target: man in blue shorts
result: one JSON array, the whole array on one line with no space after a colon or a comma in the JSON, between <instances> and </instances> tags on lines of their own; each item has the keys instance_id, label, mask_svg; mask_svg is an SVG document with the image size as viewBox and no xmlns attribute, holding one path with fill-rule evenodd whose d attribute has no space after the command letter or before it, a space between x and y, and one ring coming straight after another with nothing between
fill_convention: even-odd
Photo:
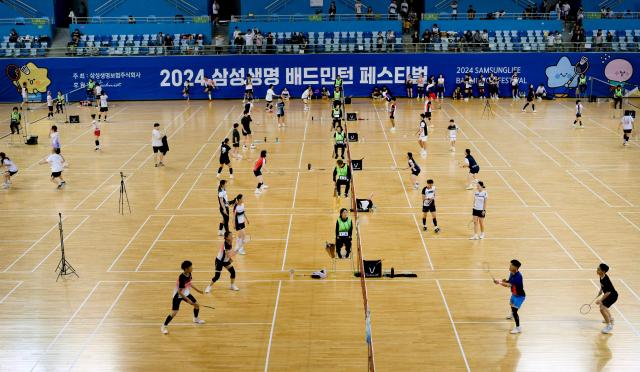
<instances>
[{"instance_id":1,"label":"man in blue shorts","mask_svg":"<svg viewBox=\"0 0 640 372\"><path fill-rule=\"evenodd\" d=\"M521 333L520 320L518 313L519 308L521 307L525 299L525 293L523 285L523 278L519 270L521 264L518 260L514 259L510 261L509 271L510 271L509 279L494 280L495 284L510 288L511 292L510 305L512 312L511 316L507 317L507 319L513 318L515 322L515 327L509 332L512 334L517 334Z\"/></svg>"}]
</instances>

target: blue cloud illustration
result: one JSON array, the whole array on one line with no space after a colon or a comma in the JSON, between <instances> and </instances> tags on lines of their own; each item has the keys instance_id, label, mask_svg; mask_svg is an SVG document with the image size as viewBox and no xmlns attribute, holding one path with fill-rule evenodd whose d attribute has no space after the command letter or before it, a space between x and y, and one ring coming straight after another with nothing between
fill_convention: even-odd
<instances>
[{"instance_id":1,"label":"blue cloud illustration","mask_svg":"<svg viewBox=\"0 0 640 372\"><path fill-rule=\"evenodd\" d=\"M563 56L558 62L557 65L547 67L545 71L548 79L547 82L547 86L551 88L556 88L566 86L570 81L569 87L576 87L578 82L574 77L575 75L575 68L567 57Z\"/></svg>"}]
</instances>

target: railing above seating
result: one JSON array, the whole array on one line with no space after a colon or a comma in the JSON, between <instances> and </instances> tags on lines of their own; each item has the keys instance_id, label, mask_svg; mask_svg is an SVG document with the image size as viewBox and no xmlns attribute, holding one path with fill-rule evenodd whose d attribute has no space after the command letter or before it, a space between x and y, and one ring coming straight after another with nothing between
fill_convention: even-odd
<instances>
[{"instance_id":1,"label":"railing above seating","mask_svg":"<svg viewBox=\"0 0 640 372\"><path fill-rule=\"evenodd\" d=\"M469 19L466 13L459 12L456 16L449 12L435 13L425 13L421 16L423 21L447 20L473 20L477 21L482 20L514 20L535 19L539 20L544 19L554 19L558 18L558 14L554 11L547 13L526 13L522 12L516 13L505 13L499 14L498 12L476 13L473 19ZM640 19L640 12L616 12L610 17L603 17L600 12L585 12L584 15L585 19Z\"/></svg>"},{"instance_id":2,"label":"railing above seating","mask_svg":"<svg viewBox=\"0 0 640 372\"><path fill-rule=\"evenodd\" d=\"M369 20L398 20L397 16L390 17L388 14L363 14L359 16L355 14L337 14L334 16L330 16L326 14L305 14L283 15L254 15L251 14L247 15L235 15L231 16L231 22L300 22L315 21L319 22L326 21L346 21Z\"/></svg>"},{"instance_id":3,"label":"railing above seating","mask_svg":"<svg viewBox=\"0 0 640 372\"><path fill-rule=\"evenodd\" d=\"M604 16L599 12L585 12L585 19L640 19L640 12L616 12L612 13L612 16Z\"/></svg>"},{"instance_id":4,"label":"railing above seating","mask_svg":"<svg viewBox=\"0 0 640 372\"><path fill-rule=\"evenodd\" d=\"M51 23L50 19L47 17L35 18L31 18L17 17L15 18L0 18L0 25L46 25Z\"/></svg>"},{"instance_id":5,"label":"railing above seating","mask_svg":"<svg viewBox=\"0 0 640 372\"><path fill-rule=\"evenodd\" d=\"M130 18L129 16L109 17L101 17L97 16L93 17L78 17L74 18L74 23L87 24L118 24L141 23L211 23L210 17L206 15L198 16L183 16L168 17L144 16L133 16Z\"/></svg>"}]
</instances>

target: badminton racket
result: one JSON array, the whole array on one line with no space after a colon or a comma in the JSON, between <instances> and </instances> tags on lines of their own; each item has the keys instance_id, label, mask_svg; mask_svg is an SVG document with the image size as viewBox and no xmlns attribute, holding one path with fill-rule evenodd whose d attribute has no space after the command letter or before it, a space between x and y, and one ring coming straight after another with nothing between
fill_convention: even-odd
<instances>
[{"instance_id":1,"label":"badminton racket","mask_svg":"<svg viewBox=\"0 0 640 372\"><path fill-rule=\"evenodd\" d=\"M580 308L580 313L583 315L585 315L589 313L593 304L599 296L598 294L589 304L583 304Z\"/></svg>"},{"instance_id":2,"label":"badminton racket","mask_svg":"<svg viewBox=\"0 0 640 372\"><path fill-rule=\"evenodd\" d=\"M199 304L200 307L203 307L211 309L215 309L215 307L207 305Z\"/></svg>"},{"instance_id":3,"label":"badminton racket","mask_svg":"<svg viewBox=\"0 0 640 372\"><path fill-rule=\"evenodd\" d=\"M494 276L492 275L489 263L487 262L483 262L482 265L483 269L492 279L495 284L496 280Z\"/></svg>"},{"instance_id":4,"label":"badminton racket","mask_svg":"<svg viewBox=\"0 0 640 372\"><path fill-rule=\"evenodd\" d=\"M391 166L391 169L395 171L404 170L410 169L408 168L410 167L405 167Z\"/></svg>"}]
</instances>

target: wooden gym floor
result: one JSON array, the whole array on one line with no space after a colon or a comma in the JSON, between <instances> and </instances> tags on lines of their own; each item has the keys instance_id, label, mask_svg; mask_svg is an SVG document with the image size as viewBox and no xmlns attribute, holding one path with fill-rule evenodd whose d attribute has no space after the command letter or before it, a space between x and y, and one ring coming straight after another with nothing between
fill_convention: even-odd
<instances>
[{"instance_id":1,"label":"wooden gym floor","mask_svg":"<svg viewBox=\"0 0 640 372\"><path fill-rule=\"evenodd\" d=\"M210 296L195 294L199 302L217 307L200 311L204 326L193 326L191 308L185 304L165 337L158 329L170 309L171 294L183 260L193 260L195 284L204 289L212 274L212 264L220 243L216 202L218 145L241 114L240 101L191 102L114 102L102 132L103 151L94 153L88 108L72 108L83 120L79 125L61 124L62 149L71 166L63 173L69 185L60 192L48 181L49 167L36 163L49 152L46 134L52 122L45 119L30 128L41 137L39 146L11 145L6 137L0 146L21 168L10 190L0 192L2 218L0 268L0 371L158 371L162 370L305 371L365 371L367 354L360 283L350 274L350 261L339 262L337 273L322 281L288 274L290 268L303 275L332 265L322 246L332 238L338 206L332 196L329 104L316 101L308 114L295 99L287 110L288 128L277 129L274 115L264 113L261 100L253 111L257 150L244 152L245 160L233 162L236 177L228 187L230 197L245 193L251 241L236 262L240 292L229 291L227 271ZM637 371L640 367L640 201L639 142L624 148L607 104L586 104L585 130L572 130L573 106L572 101L536 102L537 114L519 112L523 101L499 100L490 118L482 117L483 105L481 101L443 103L435 112L427 159L416 156L423 170L420 180L435 179L440 235L420 231L420 193L411 188L408 171L392 168L405 166L406 151L418 152L415 134L422 103L400 99L396 132L391 132L383 104L357 99L348 111L357 111L362 120L352 125L362 140L352 145L353 158L364 158L364 171L355 174L358 195L365 198L373 191L377 212L360 215L364 258L383 259L383 269L418 273L418 279L369 279L368 286L377 371L596 371ZM464 190L466 172L457 167L465 148L473 149L489 194L486 240L469 241L472 192ZM495 275L504 278L511 258L521 259L527 297L521 312L523 334L510 336L508 289L493 285L480 264L489 261ZM620 297L612 312L617 322L611 335L601 335L601 318L596 308L586 317L578 312L580 305L589 302L598 291L595 266L605 260ZM167 129L171 149L164 168L154 168L150 144L151 123L158 121ZM66 254L81 277L55 282L59 251L58 212L63 212ZM261 148L269 151L268 191L256 198L251 167ZM123 170L133 214L118 215L119 172ZM445 125L453 117L461 128L456 154L449 153ZM45 110L29 111L29 121L45 115ZM11 105L3 105L0 116L8 118Z\"/></svg>"}]
</instances>

